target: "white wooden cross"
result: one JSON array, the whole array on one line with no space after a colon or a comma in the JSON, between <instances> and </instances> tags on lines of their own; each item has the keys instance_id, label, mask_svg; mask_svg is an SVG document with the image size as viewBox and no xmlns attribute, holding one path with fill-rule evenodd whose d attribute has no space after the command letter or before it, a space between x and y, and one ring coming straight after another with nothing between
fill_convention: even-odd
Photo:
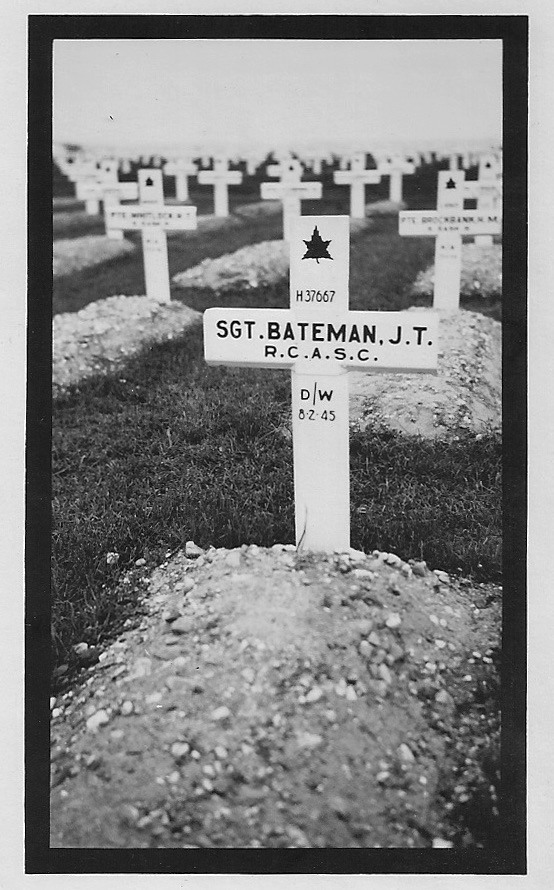
<instances>
[{"instance_id":1,"label":"white wooden cross","mask_svg":"<svg viewBox=\"0 0 554 890\"><path fill-rule=\"evenodd\" d=\"M259 155L251 153L246 155L245 159L246 165L246 172L248 176L254 176L257 170L260 160Z\"/></svg>"},{"instance_id":2,"label":"white wooden cross","mask_svg":"<svg viewBox=\"0 0 554 890\"><path fill-rule=\"evenodd\" d=\"M238 171L232 171L228 169L228 159L221 157L214 158L214 170L200 171L198 174L198 184L210 184L214 186L214 195L215 217L227 217L229 213L228 185L233 184L240 184L242 181L242 174Z\"/></svg>"},{"instance_id":3,"label":"white wooden cross","mask_svg":"<svg viewBox=\"0 0 554 890\"><path fill-rule=\"evenodd\" d=\"M451 171L455 171L459 169L459 156L457 152L451 152L449 155L449 168Z\"/></svg>"},{"instance_id":4,"label":"white wooden cross","mask_svg":"<svg viewBox=\"0 0 554 890\"><path fill-rule=\"evenodd\" d=\"M313 175L317 176L321 176L322 172L322 164L325 157L325 152L321 149L312 153L308 158L308 165L312 171Z\"/></svg>"},{"instance_id":5,"label":"white wooden cross","mask_svg":"<svg viewBox=\"0 0 554 890\"><path fill-rule=\"evenodd\" d=\"M403 175L412 175L415 171L415 165L397 154L389 157L378 165L378 172L382 175L386 175L390 176L389 191L389 201L396 203L402 203L402 181Z\"/></svg>"},{"instance_id":6,"label":"white wooden cross","mask_svg":"<svg viewBox=\"0 0 554 890\"><path fill-rule=\"evenodd\" d=\"M357 152L352 156L350 170L348 171L338 171L334 173L334 180L335 184L344 185L350 185L350 217L357 219L365 218L365 184L378 184L381 179L381 173L377 170L366 169L365 165L366 159L365 152Z\"/></svg>"},{"instance_id":7,"label":"white wooden cross","mask_svg":"<svg viewBox=\"0 0 554 890\"><path fill-rule=\"evenodd\" d=\"M461 276L462 236L478 234L497 234L501 232L502 221L500 212L467 211L463 209L465 193L465 172L461 171L440 171L438 175L437 211L404 211L399 213L399 234L403 236L427 236L432 235L436 237L434 282L434 308L445 314L454 314L459 307Z\"/></svg>"},{"instance_id":8,"label":"white wooden cross","mask_svg":"<svg viewBox=\"0 0 554 890\"><path fill-rule=\"evenodd\" d=\"M120 230L140 230L142 234L146 288L147 295L161 303L171 302L166 231L193 230L197 228L196 207L188 205L178 206L164 206L162 172L158 169L142 169L138 171L139 183L139 203L125 206L109 205L105 210L107 233L112 238L112 232Z\"/></svg>"},{"instance_id":9,"label":"white wooden cross","mask_svg":"<svg viewBox=\"0 0 554 890\"><path fill-rule=\"evenodd\" d=\"M290 158L275 165L269 165L266 170L269 176L280 176L280 182L276 183L268 182L261 183L261 198L269 200L281 200L283 208L283 238L285 242L289 240L294 220L300 216L301 210L301 201L309 199L322 199L322 184L318 182L301 182L302 166L298 160Z\"/></svg>"},{"instance_id":10,"label":"white wooden cross","mask_svg":"<svg viewBox=\"0 0 554 890\"><path fill-rule=\"evenodd\" d=\"M482 212L495 212L501 204L502 194L502 184L500 164L494 154L490 153L481 156L479 160L478 179L465 182L465 198L477 198L477 209ZM493 235L476 235L475 244L489 245L493 243Z\"/></svg>"},{"instance_id":11,"label":"white wooden cross","mask_svg":"<svg viewBox=\"0 0 554 890\"><path fill-rule=\"evenodd\" d=\"M349 311L349 218L345 216L300 216L293 222L290 241L290 309L252 309L210 308L204 312L204 353L207 364L291 370L296 545L299 549L327 552L350 548L348 370L410 373L437 369L439 315L431 311L388 312L378 311Z\"/></svg>"},{"instance_id":12,"label":"white wooden cross","mask_svg":"<svg viewBox=\"0 0 554 890\"><path fill-rule=\"evenodd\" d=\"M119 182L118 177L118 162L113 159L105 159L100 162L99 169L76 181L76 195L79 200L85 201L87 215L95 215L99 214L99 202L103 201L104 205L122 200L136 200L138 196L138 186L136 182Z\"/></svg>"},{"instance_id":13,"label":"white wooden cross","mask_svg":"<svg viewBox=\"0 0 554 890\"><path fill-rule=\"evenodd\" d=\"M169 162L164 165L164 174L168 176L174 176L176 180L176 197L178 201L183 202L187 201L189 197L188 178L197 174L197 166L189 159L182 157Z\"/></svg>"}]
</instances>

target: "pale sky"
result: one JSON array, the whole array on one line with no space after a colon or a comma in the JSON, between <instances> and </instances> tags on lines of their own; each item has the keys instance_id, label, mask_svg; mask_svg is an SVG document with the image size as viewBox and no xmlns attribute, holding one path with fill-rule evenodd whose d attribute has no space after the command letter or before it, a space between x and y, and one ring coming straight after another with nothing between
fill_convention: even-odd
<instances>
[{"instance_id":1,"label":"pale sky","mask_svg":"<svg viewBox=\"0 0 554 890\"><path fill-rule=\"evenodd\" d=\"M54 140L118 146L160 146L177 144L247 146L360 143L391 142L423 143L435 140L488 140L501 143L502 83L502 48L500 40L328 41L329 40L110 40L54 41Z\"/></svg>"}]
</instances>

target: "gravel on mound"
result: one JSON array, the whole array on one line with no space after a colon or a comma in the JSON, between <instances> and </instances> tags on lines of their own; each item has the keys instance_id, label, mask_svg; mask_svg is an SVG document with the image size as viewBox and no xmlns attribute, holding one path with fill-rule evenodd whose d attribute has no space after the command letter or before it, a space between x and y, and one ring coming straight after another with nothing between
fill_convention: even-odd
<instances>
[{"instance_id":1,"label":"gravel on mound","mask_svg":"<svg viewBox=\"0 0 554 890\"><path fill-rule=\"evenodd\" d=\"M205 288L218 292L239 287L254 288L273 283L287 277L289 270L289 246L284 240L273 240L260 242L240 249L233 253L224 255L215 259L207 258L197 265L174 276L172 280L178 286L184 288L198 287ZM360 231L371 225L371 219L357 220L351 219L351 234Z\"/></svg>"},{"instance_id":2,"label":"gravel on mound","mask_svg":"<svg viewBox=\"0 0 554 890\"><path fill-rule=\"evenodd\" d=\"M481 433L501 429L502 413L501 336L501 323L475 312L461 311L455 315L441 318L439 328L439 357L437 374L368 374L353 372L349 375L350 393L350 420L363 428L370 424L383 424L402 433L430 438L454 436L465 430Z\"/></svg>"},{"instance_id":3,"label":"gravel on mound","mask_svg":"<svg viewBox=\"0 0 554 890\"><path fill-rule=\"evenodd\" d=\"M233 213L237 216L248 220L253 219L257 219L275 214L281 212L282 208L281 202L277 200L262 200L262 201L241 205L234 208Z\"/></svg>"},{"instance_id":4,"label":"gravel on mound","mask_svg":"<svg viewBox=\"0 0 554 890\"><path fill-rule=\"evenodd\" d=\"M62 313L53 317L53 381L54 393L58 393L66 387L92 375L110 373L130 356L148 343L170 339L201 319L200 314L179 302L175 301L168 304L161 304L145 296L133 296L119 295L90 303L77 313Z\"/></svg>"},{"instance_id":5,"label":"gravel on mound","mask_svg":"<svg viewBox=\"0 0 554 890\"><path fill-rule=\"evenodd\" d=\"M500 298L502 294L502 244L494 244L489 246L472 243L462 244L461 296L474 296L478 295L491 298ZM432 295L434 287L434 264L426 270L419 273L412 287L413 294Z\"/></svg>"},{"instance_id":6,"label":"gravel on mound","mask_svg":"<svg viewBox=\"0 0 554 890\"><path fill-rule=\"evenodd\" d=\"M366 216L385 216L397 214L406 207L405 202L395 202L388 200L381 200L366 205L365 210Z\"/></svg>"},{"instance_id":7,"label":"gravel on mound","mask_svg":"<svg viewBox=\"0 0 554 890\"><path fill-rule=\"evenodd\" d=\"M84 268L96 265L115 257L133 252L136 248L134 244L126 240L115 240L103 235L89 235L71 239L58 239L53 242L53 273L55 278L71 274Z\"/></svg>"},{"instance_id":8,"label":"gravel on mound","mask_svg":"<svg viewBox=\"0 0 554 890\"><path fill-rule=\"evenodd\" d=\"M352 551L331 555L297 553L294 545L201 550L192 543L149 576L144 568L132 569L121 588L147 588L141 604L143 617L101 653L88 651L85 641L76 646L85 669L74 688L59 689L51 700L52 793L51 798L51 846L56 848L225 847L473 847L491 843L478 833L495 824L499 745L497 656L500 642L501 588L482 584L477 587L389 553Z\"/></svg>"},{"instance_id":9,"label":"gravel on mound","mask_svg":"<svg viewBox=\"0 0 554 890\"><path fill-rule=\"evenodd\" d=\"M85 202L79 199L75 196L59 196L53 198L53 212L55 213L59 211L76 209L80 210L84 210L85 206Z\"/></svg>"},{"instance_id":10,"label":"gravel on mound","mask_svg":"<svg viewBox=\"0 0 554 890\"><path fill-rule=\"evenodd\" d=\"M274 240L260 242L240 249L233 253L214 259L205 259L201 263L174 276L172 281L180 287L199 287L212 289L217 292L238 287L253 288L274 282L288 276L289 264L289 248L287 242Z\"/></svg>"}]
</instances>

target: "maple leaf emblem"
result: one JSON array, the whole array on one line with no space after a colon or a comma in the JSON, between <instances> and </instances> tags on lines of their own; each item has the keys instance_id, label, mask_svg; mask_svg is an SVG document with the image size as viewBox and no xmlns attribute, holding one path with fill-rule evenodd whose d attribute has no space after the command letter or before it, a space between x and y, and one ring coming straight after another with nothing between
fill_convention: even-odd
<instances>
[{"instance_id":1,"label":"maple leaf emblem","mask_svg":"<svg viewBox=\"0 0 554 890\"><path fill-rule=\"evenodd\" d=\"M446 188L449 189L454 189L456 188L456 184L454 180L451 178L450 178L446 185Z\"/></svg>"},{"instance_id":2,"label":"maple leaf emblem","mask_svg":"<svg viewBox=\"0 0 554 890\"><path fill-rule=\"evenodd\" d=\"M145 182L146 186L151 186L153 185L153 181L152 178L148 177Z\"/></svg>"},{"instance_id":3,"label":"maple leaf emblem","mask_svg":"<svg viewBox=\"0 0 554 890\"><path fill-rule=\"evenodd\" d=\"M316 225L309 241L303 239L303 240L307 248L307 250L302 259L310 258L315 259L318 264L320 259L326 258L333 260L327 249L332 240L324 241L321 237L318 229Z\"/></svg>"}]
</instances>

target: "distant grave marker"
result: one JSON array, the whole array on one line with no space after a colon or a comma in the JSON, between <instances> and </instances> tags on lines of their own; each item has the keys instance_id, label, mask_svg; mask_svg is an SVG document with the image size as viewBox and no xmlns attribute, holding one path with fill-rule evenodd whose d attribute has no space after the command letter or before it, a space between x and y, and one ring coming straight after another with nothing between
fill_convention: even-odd
<instances>
[{"instance_id":1,"label":"distant grave marker","mask_svg":"<svg viewBox=\"0 0 554 890\"><path fill-rule=\"evenodd\" d=\"M373 312L349 311L349 218L345 216L298 216L292 224L290 239L290 310L211 308L204 312L204 351L207 364L291 370L296 544L299 549L322 551L347 550L350 544L348 369L388 372L436 371L438 348L438 314L431 312Z\"/></svg>"},{"instance_id":2,"label":"distant grave marker","mask_svg":"<svg viewBox=\"0 0 554 890\"><path fill-rule=\"evenodd\" d=\"M167 303L171 300L167 246L167 231L193 230L197 228L196 207L188 205L180 207L174 205L170 207L164 205L162 174L160 169L139 170L139 204L125 206L109 205L105 212L108 237L114 237L114 232L121 230L140 230L142 234L146 288L147 295L161 303Z\"/></svg>"},{"instance_id":3,"label":"distant grave marker","mask_svg":"<svg viewBox=\"0 0 554 890\"><path fill-rule=\"evenodd\" d=\"M245 159L246 165L246 172L248 176L254 176L257 170L259 164L259 160L258 156L252 155L247 155Z\"/></svg>"},{"instance_id":4,"label":"distant grave marker","mask_svg":"<svg viewBox=\"0 0 554 890\"><path fill-rule=\"evenodd\" d=\"M136 182L118 182L118 162L113 159L105 159L95 166L95 171L78 180L76 184L76 195L79 200L85 201L86 211L88 215L98 215L100 202L111 203L121 200L136 200L138 196L138 186Z\"/></svg>"},{"instance_id":5,"label":"distant grave marker","mask_svg":"<svg viewBox=\"0 0 554 890\"><path fill-rule=\"evenodd\" d=\"M463 205L465 194L465 171L440 171L438 175L438 195L436 211L404 211L399 213L399 234L403 236L436 236L433 307L445 314L453 314L459 309L461 274L462 235L487 234L497 234L501 232L501 214L497 212L492 213L464 210Z\"/></svg>"},{"instance_id":6,"label":"distant grave marker","mask_svg":"<svg viewBox=\"0 0 554 890\"><path fill-rule=\"evenodd\" d=\"M197 166L190 159L184 158L179 158L165 164L164 169L165 175L175 177L176 181L176 197L178 201L185 202L189 199L188 178L197 174Z\"/></svg>"},{"instance_id":7,"label":"distant grave marker","mask_svg":"<svg viewBox=\"0 0 554 890\"><path fill-rule=\"evenodd\" d=\"M459 157L458 153L452 152L449 156L449 168L451 171L455 171L459 169Z\"/></svg>"},{"instance_id":8,"label":"distant grave marker","mask_svg":"<svg viewBox=\"0 0 554 890\"><path fill-rule=\"evenodd\" d=\"M500 164L494 154L490 153L482 156L479 160L478 177L477 181L466 181L465 186L465 197L477 198L477 210L488 213L495 212L501 207L502 192L502 184ZM486 246L493 243L493 235L477 235L474 243Z\"/></svg>"},{"instance_id":9,"label":"distant grave marker","mask_svg":"<svg viewBox=\"0 0 554 890\"><path fill-rule=\"evenodd\" d=\"M389 188L389 201L396 203L401 203L403 195L402 184L404 175L412 175L415 171L415 165L404 158L400 155L393 155L382 161L378 166L378 172L382 175L387 175L390 177Z\"/></svg>"},{"instance_id":10,"label":"distant grave marker","mask_svg":"<svg viewBox=\"0 0 554 890\"><path fill-rule=\"evenodd\" d=\"M361 219L365 217L365 186L368 184L376 184L380 182L381 178L381 174L376 170L365 169L366 157L365 152L358 152L352 156L350 171L338 171L334 173L334 183L340 185L350 185L350 218Z\"/></svg>"},{"instance_id":11,"label":"distant grave marker","mask_svg":"<svg viewBox=\"0 0 554 890\"><path fill-rule=\"evenodd\" d=\"M281 181L277 183L267 182L261 183L261 197L265 200L281 200L283 207L283 239L288 242L293 223L301 215L301 201L309 199L321 199L322 193L322 184L318 182L301 182L302 167L299 161L291 157L274 165L269 165L266 172L271 176L279 176Z\"/></svg>"},{"instance_id":12,"label":"distant grave marker","mask_svg":"<svg viewBox=\"0 0 554 890\"><path fill-rule=\"evenodd\" d=\"M199 184L206 184L214 186L214 212L216 217L227 217L229 213L228 185L239 185L242 181L242 174L238 171L232 171L228 169L228 159L220 157L214 159L214 170L200 171L197 178Z\"/></svg>"}]
</instances>

